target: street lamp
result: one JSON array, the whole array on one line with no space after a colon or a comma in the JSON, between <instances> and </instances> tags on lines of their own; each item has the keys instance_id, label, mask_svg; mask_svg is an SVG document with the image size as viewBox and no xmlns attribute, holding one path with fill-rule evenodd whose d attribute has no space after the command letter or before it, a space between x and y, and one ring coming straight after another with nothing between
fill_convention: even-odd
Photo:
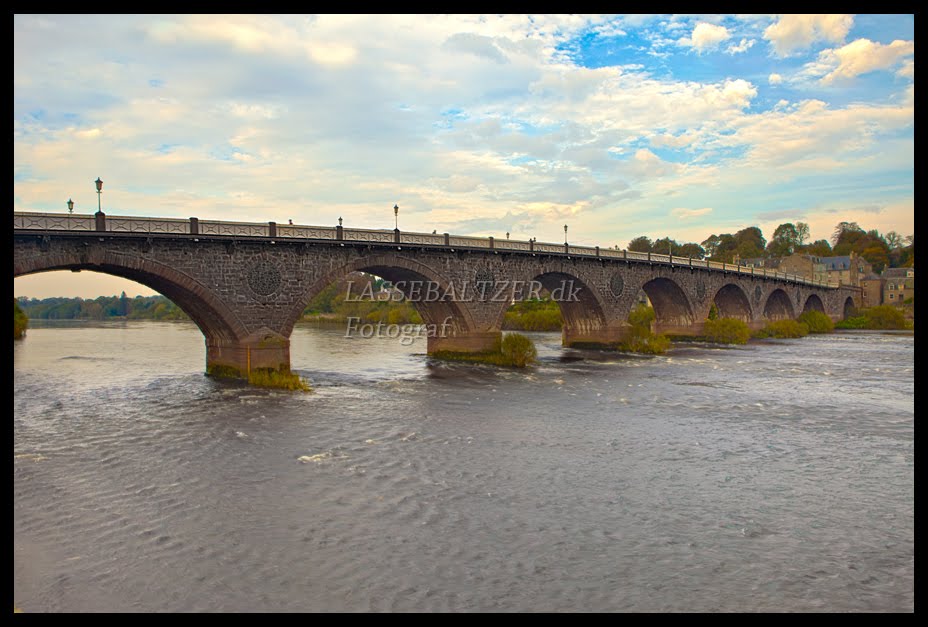
<instances>
[{"instance_id":1,"label":"street lamp","mask_svg":"<svg viewBox=\"0 0 928 627\"><path fill-rule=\"evenodd\" d=\"M102 180L98 177L95 182L98 195L98 213L102 213L101 197L103 184Z\"/></svg>"},{"instance_id":2,"label":"street lamp","mask_svg":"<svg viewBox=\"0 0 928 627\"><path fill-rule=\"evenodd\" d=\"M395 204L394 208L395 218L395 229L398 230L398 209L399 211L398 205Z\"/></svg>"},{"instance_id":3,"label":"street lamp","mask_svg":"<svg viewBox=\"0 0 928 627\"><path fill-rule=\"evenodd\" d=\"M340 217L339 216L338 221L339 226L342 226L342 217Z\"/></svg>"},{"instance_id":4,"label":"street lamp","mask_svg":"<svg viewBox=\"0 0 928 627\"><path fill-rule=\"evenodd\" d=\"M564 226L565 238L565 245L567 245L568 241L567 242L567 237L568 225L565 224Z\"/></svg>"},{"instance_id":5,"label":"street lamp","mask_svg":"<svg viewBox=\"0 0 928 627\"><path fill-rule=\"evenodd\" d=\"M67 203L69 214L73 214L73 208L74 204L72 199L68 198L70 199L67 202Z\"/></svg>"}]
</instances>

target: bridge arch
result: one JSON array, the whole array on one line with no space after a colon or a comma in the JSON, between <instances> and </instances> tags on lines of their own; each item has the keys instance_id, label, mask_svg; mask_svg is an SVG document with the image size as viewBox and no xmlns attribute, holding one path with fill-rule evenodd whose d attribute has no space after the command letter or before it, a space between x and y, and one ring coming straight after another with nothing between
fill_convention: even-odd
<instances>
[{"instance_id":1,"label":"bridge arch","mask_svg":"<svg viewBox=\"0 0 928 627\"><path fill-rule=\"evenodd\" d=\"M792 303L790 299L782 289L778 288L771 292L766 301L764 309L764 317L770 320L790 319L795 317Z\"/></svg>"},{"instance_id":2,"label":"bridge arch","mask_svg":"<svg viewBox=\"0 0 928 627\"><path fill-rule=\"evenodd\" d=\"M803 313L814 310L814 311L825 312L825 308L823 303L819 296L815 294L811 294L806 300L802 312Z\"/></svg>"},{"instance_id":3,"label":"bridge arch","mask_svg":"<svg viewBox=\"0 0 928 627\"><path fill-rule=\"evenodd\" d=\"M690 327L694 321L693 309L684 291L676 282L664 277L658 277L644 283L641 288L645 292L655 311L655 325L662 328L683 327Z\"/></svg>"},{"instance_id":4,"label":"bridge arch","mask_svg":"<svg viewBox=\"0 0 928 627\"><path fill-rule=\"evenodd\" d=\"M315 279L296 301L287 318L283 333L289 336L295 324L310 301L326 287L353 272L366 272L383 278L394 284L414 285L416 281L422 288L418 298L408 298L426 324L439 326L446 322L450 325L448 332L453 336L469 334L478 328L470 311L453 297L456 289L460 293L461 285L455 285L440 273L427 265L402 255L381 254L368 257L359 257L328 270ZM438 287L437 294L445 298L437 299L425 292L429 284Z\"/></svg>"},{"instance_id":5,"label":"bridge arch","mask_svg":"<svg viewBox=\"0 0 928 627\"><path fill-rule=\"evenodd\" d=\"M145 257L107 251L100 256L92 256L62 252L14 260L14 278L33 274L63 270L71 271L86 270L116 276L134 281L154 290L170 299L187 314L205 336L208 345L234 342L246 336L248 331L237 315L207 287L176 268Z\"/></svg>"},{"instance_id":6,"label":"bridge arch","mask_svg":"<svg viewBox=\"0 0 928 627\"><path fill-rule=\"evenodd\" d=\"M843 318L846 319L855 315L857 311L857 307L852 297L848 296L845 301L843 307Z\"/></svg>"},{"instance_id":7,"label":"bridge arch","mask_svg":"<svg viewBox=\"0 0 928 627\"><path fill-rule=\"evenodd\" d=\"M732 283L725 285L717 291L714 298L714 302L718 310L718 314L720 318L733 318L741 320L745 322L750 322L753 318L752 310L747 296L741 287Z\"/></svg>"}]
</instances>

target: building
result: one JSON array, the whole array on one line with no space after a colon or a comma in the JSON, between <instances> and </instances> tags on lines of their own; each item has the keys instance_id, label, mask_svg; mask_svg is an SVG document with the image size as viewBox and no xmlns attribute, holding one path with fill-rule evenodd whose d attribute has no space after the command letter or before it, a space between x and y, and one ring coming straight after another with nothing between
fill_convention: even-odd
<instances>
[{"instance_id":1,"label":"building","mask_svg":"<svg viewBox=\"0 0 928 627\"><path fill-rule=\"evenodd\" d=\"M779 265L779 271L811 278L813 281L827 283L830 278L826 270L826 265L820 260L823 259L812 255L799 253L795 253L782 259Z\"/></svg>"},{"instance_id":2,"label":"building","mask_svg":"<svg viewBox=\"0 0 928 627\"><path fill-rule=\"evenodd\" d=\"M860 279L860 286L862 289L862 295L861 306L864 308L874 307L883 303L883 293L884 279L875 273L871 272Z\"/></svg>"},{"instance_id":3,"label":"building","mask_svg":"<svg viewBox=\"0 0 928 627\"><path fill-rule=\"evenodd\" d=\"M735 254L733 257L732 263L747 267L762 268L781 271L783 271L778 268L782 258L777 257L765 258L750 258L740 259L739 255Z\"/></svg>"},{"instance_id":4,"label":"building","mask_svg":"<svg viewBox=\"0 0 928 627\"><path fill-rule=\"evenodd\" d=\"M888 268L884 271L882 276L883 284L883 292L882 304L901 305L910 298L914 299L914 267L907 268Z\"/></svg>"},{"instance_id":5,"label":"building","mask_svg":"<svg viewBox=\"0 0 928 627\"><path fill-rule=\"evenodd\" d=\"M845 285L860 286L860 279L865 276L873 272L872 265L863 258L852 251L849 256L822 257L818 258L824 266L829 282Z\"/></svg>"}]
</instances>

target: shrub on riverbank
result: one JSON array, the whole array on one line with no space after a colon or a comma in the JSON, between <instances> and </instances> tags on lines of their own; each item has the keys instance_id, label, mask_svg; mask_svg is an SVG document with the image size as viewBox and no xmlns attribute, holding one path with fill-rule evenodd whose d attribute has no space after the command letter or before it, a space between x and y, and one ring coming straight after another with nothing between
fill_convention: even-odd
<instances>
[{"instance_id":1,"label":"shrub on riverbank","mask_svg":"<svg viewBox=\"0 0 928 627\"><path fill-rule=\"evenodd\" d=\"M835 327L834 323L828 315L823 312L815 310L809 310L800 315L798 319L800 322L806 324L810 333L829 333L833 331Z\"/></svg>"},{"instance_id":2,"label":"shrub on riverbank","mask_svg":"<svg viewBox=\"0 0 928 627\"><path fill-rule=\"evenodd\" d=\"M14 339L21 339L25 334L28 324L29 319L20 307L18 302L14 299Z\"/></svg>"},{"instance_id":3,"label":"shrub on riverbank","mask_svg":"<svg viewBox=\"0 0 928 627\"><path fill-rule=\"evenodd\" d=\"M808 335L809 331L809 327L804 323L792 319L776 320L769 323L762 329L754 333L752 337L759 338L799 338Z\"/></svg>"},{"instance_id":4,"label":"shrub on riverbank","mask_svg":"<svg viewBox=\"0 0 928 627\"><path fill-rule=\"evenodd\" d=\"M706 341L714 343L733 344L746 344L751 336L751 331L744 321L733 318L722 318L720 319L710 319L705 322L704 327L704 333Z\"/></svg>"},{"instance_id":5,"label":"shrub on riverbank","mask_svg":"<svg viewBox=\"0 0 928 627\"><path fill-rule=\"evenodd\" d=\"M908 329L903 311L893 305L881 305L861 310L859 316L848 318L835 324L835 328L842 329Z\"/></svg>"}]
</instances>

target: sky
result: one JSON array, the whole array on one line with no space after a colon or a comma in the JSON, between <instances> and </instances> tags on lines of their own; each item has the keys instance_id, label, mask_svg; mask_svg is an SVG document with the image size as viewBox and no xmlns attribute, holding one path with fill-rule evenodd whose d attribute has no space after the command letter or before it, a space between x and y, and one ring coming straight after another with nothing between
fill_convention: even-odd
<instances>
[{"instance_id":1,"label":"sky","mask_svg":"<svg viewBox=\"0 0 928 627\"><path fill-rule=\"evenodd\" d=\"M306 224L393 229L396 203L400 230L563 241L565 224L571 244L625 247L637 235L700 243L709 236L758 226L768 240L779 223L806 221L813 240L828 239L841 221L856 222L865 229L914 235L914 15L14 15L14 211L66 212L69 197L76 213L94 213L98 202L94 180L103 179L102 208L106 214ZM54 272L15 279L14 296L153 295L145 286L96 273Z\"/></svg>"}]
</instances>

